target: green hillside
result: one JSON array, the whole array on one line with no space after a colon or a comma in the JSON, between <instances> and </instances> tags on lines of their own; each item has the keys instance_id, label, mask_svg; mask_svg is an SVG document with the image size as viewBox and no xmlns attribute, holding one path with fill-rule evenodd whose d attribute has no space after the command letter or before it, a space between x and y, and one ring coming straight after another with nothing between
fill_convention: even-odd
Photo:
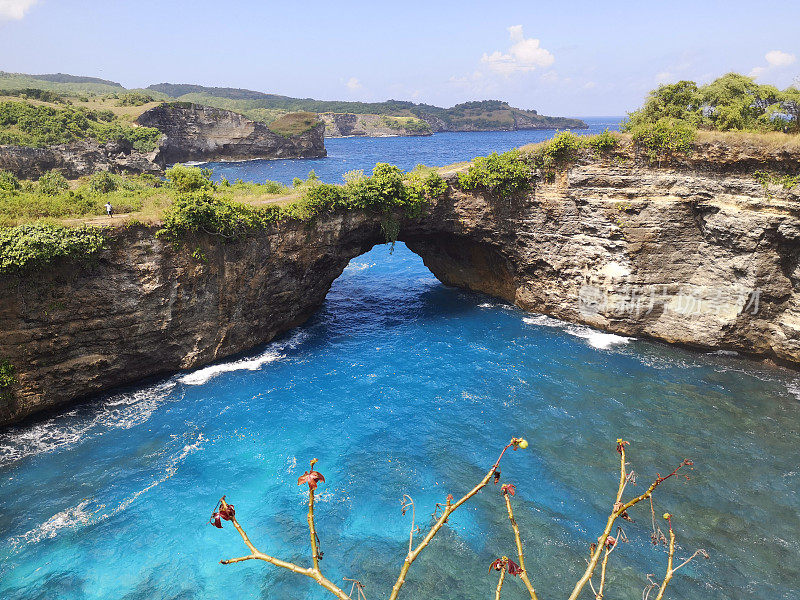
<instances>
[{"instance_id":1,"label":"green hillside","mask_svg":"<svg viewBox=\"0 0 800 600\"><path fill-rule=\"evenodd\" d=\"M369 114L415 117L428 121L435 130L481 130L527 128L582 128L586 125L580 120L539 115L536 111L514 108L504 101L492 100L465 103L446 108L422 103L418 104L408 101L389 100L384 102L327 101L308 98L302 99L235 88L207 87L197 85L163 83L149 86L147 90L168 95L174 98L236 111L261 120L261 115L268 116L270 111L294 111Z\"/></svg>"},{"instance_id":2,"label":"green hillside","mask_svg":"<svg viewBox=\"0 0 800 600\"><path fill-rule=\"evenodd\" d=\"M145 89L130 90L115 82L94 77L75 76L61 73L36 75L0 72L0 96L31 97L30 90L38 89L62 96L67 104L82 104L89 108L107 108L107 103L144 106L142 110L130 110L126 116L133 118L145 108L147 101L175 100L189 102L230 110L269 124L274 122L287 113L347 113L392 117L391 123L401 132L406 130L399 124L406 123L412 129L428 127L430 131L468 131L548 128L567 129L578 129L586 126L581 120L540 115L534 110L522 110L497 100L462 103L449 108L407 101L389 100L381 102L330 101L307 98L295 98L245 89L164 83L152 85Z\"/></svg>"}]
</instances>

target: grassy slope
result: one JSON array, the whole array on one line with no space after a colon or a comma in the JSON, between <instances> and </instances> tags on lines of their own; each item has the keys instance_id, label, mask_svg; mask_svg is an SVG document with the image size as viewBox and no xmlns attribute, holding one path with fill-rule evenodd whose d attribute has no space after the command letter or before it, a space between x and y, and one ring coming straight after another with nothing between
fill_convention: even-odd
<instances>
[{"instance_id":1,"label":"grassy slope","mask_svg":"<svg viewBox=\"0 0 800 600\"><path fill-rule=\"evenodd\" d=\"M514 108L500 101L471 102L447 108L404 101L390 101L373 103L342 101L324 101L307 98L303 99L234 88L216 88L185 84L155 84L143 90L128 90L116 83L98 79L63 75L53 76L40 76L48 79L39 79L31 75L0 72L0 91L33 88L43 89L71 96L88 98L122 94L127 92L140 91L160 100L176 99L234 111L256 120L270 124L284 114L294 112L329 112L382 115L420 119L433 119L443 122L451 129L513 129L516 114L550 128L582 127L581 121L538 115L534 112Z\"/></svg>"},{"instance_id":2,"label":"grassy slope","mask_svg":"<svg viewBox=\"0 0 800 600\"><path fill-rule=\"evenodd\" d=\"M267 118L278 111L296 111L371 114L415 118L419 119L432 118L442 121L451 129L465 128L511 129L515 122L515 115L554 128L580 127L584 124L577 120L539 115L532 111L521 110L499 101L487 101L466 103L449 108L444 108L431 105L392 100L378 103L343 101L325 101L310 99L302 99L231 88L205 88L201 86L174 84L157 84L146 89L169 94L176 94L178 99L232 110L260 120L259 115L263 113Z\"/></svg>"}]
</instances>

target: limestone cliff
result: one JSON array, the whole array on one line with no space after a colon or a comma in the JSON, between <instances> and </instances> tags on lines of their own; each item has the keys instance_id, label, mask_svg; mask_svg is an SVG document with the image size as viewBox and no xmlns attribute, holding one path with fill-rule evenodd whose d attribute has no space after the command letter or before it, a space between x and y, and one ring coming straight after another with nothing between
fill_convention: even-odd
<instances>
[{"instance_id":1,"label":"limestone cliff","mask_svg":"<svg viewBox=\"0 0 800 600\"><path fill-rule=\"evenodd\" d=\"M156 159L161 165L190 161L231 160L245 160L261 158L310 158L323 157L327 155L324 145L324 123L320 122L308 131L292 136L285 136L275 133L264 123L251 120L240 114L217 108L188 103L166 103L150 109L138 117L137 123L144 126L156 128L164 134Z\"/></svg>"},{"instance_id":2,"label":"limestone cliff","mask_svg":"<svg viewBox=\"0 0 800 600\"><path fill-rule=\"evenodd\" d=\"M134 150L131 145L121 142L113 142L101 143L95 140L89 139L61 145L40 148L4 145L0 147L0 171L8 171L23 179L37 179L49 170L58 170L66 177L71 179L89 175L100 170L115 172L157 173L162 170L155 161L156 153L141 153Z\"/></svg>"},{"instance_id":3,"label":"limestone cliff","mask_svg":"<svg viewBox=\"0 0 800 600\"><path fill-rule=\"evenodd\" d=\"M420 219L402 219L400 235L441 281L507 299L523 308L625 335L643 336L705 348L727 348L797 365L800 361L800 205L797 190L761 186L753 177L746 157L740 157L742 166L726 168L696 158L662 169L627 155L601 160L585 158L551 183L539 183L532 192L509 200L463 192L454 187ZM63 263L0 284L0 354L16 366L19 383L0 407L0 421L6 423L86 395L155 374L199 366L255 346L303 322L320 305L330 285L351 259L384 240L378 215L350 211L320 217L311 224L285 220L246 240L226 243L204 238L191 241L191 248L201 247L208 261L202 262L154 237L154 228L117 229L113 246L95 265Z\"/></svg>"},{"instance_id":4,"label":"limestone cliff","mask_svg":"<svg viewBox=\"0 0 800 600\"><path fill-rule=\"evenodd\" d=\"M411 117L396 117L383 115L369 114L339 113L320 113L319 116L325 124L325 137L348 137L352 136L375 137L404 136L428 136L433 134L430 125L423 120Z\"/></svg>"}]
</instances>

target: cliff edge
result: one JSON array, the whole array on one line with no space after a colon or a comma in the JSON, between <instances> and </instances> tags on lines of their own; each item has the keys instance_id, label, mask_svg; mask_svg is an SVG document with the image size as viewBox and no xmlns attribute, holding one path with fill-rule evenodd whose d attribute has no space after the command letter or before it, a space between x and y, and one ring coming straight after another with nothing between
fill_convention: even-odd
<instances>
[{"instance_id":1,"label":"cliff edge","mask_svg":"<svg viewBox=\"0 0 800 600\"><path fill-rule=\"evenodd\" d=\"M162 165L191 161L232 160L245 160L263 158L314 158L327 156L324 144L325 123L317 121L306 131L293 135L282 135L274 132L264 123L255 121L235 112L196 104L179 102L162 104L143 113L136 121L139 125L155 128L164 134L156 156L156 161Z\"/></svg>"},{"instance_id":2,"label":"cliff edge","mask_svg":"<svg viewBox=\"0 0 800 600\"><path fill-rule=\"evenodd\" d=\"M708 155L659 166L623 150L602 158L585 155L550 181L539 180L530 191L505 198L460 189L455 172L446 173L448 194L432 202L420 217L397 215L400 241L405 241L443 283L498 296L525 309L622 335L647 337L704 349L735 351L800 366L800 190L754 179L750 161L785 164L791 173L797 171L797 155L787 164L782 153L737 153L730 164L709 144ZM322 303L331 284L353 258L386 241L381 224L386 215L360 210L335 210L306 221L283 219L235 242L200 234L181 249L155 235L158 226L113 229L110 248L95 262L59 261L39 270L9 277L0 288L0 355L14 365L18 383L0 401L0 425L91 394L149 376L197 367L249 349L304 322Z\"/></svg>"}]
</instances>

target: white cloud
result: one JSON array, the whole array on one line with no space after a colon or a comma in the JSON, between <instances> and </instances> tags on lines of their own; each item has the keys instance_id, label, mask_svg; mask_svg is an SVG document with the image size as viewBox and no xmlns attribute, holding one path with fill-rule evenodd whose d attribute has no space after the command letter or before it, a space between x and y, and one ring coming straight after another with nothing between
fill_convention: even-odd
<instances>
[{"instance_id":1,"label":"white cloud","mask_svg":"<svg viewBox=\"0 0 800 600\"><path fill-rule=\"evenodd\" d=\"M787 67L795 63L796 59L796 55L777 50L773 50L766 53L764 57L767 63L767 66L758 66L753 68L749 74L752 77L757 78L774 69L777 70Z\"/></svg>"},{"instance_id":2,"label":"white cloud","mask_svg":"<svg viewBox=\"0 0 800 600\"><path fill-rule=\"evenodd\" d=\"M345 84L347 88L354 91L362 88L363 86L359 80L355 77L351 77Z\"/></svg>"},{"instance_id":3,"label":"white cloud","mask_svg":"<svg viewBox=\"0 0 800 600\"><path fill-rule=\"evenodd\" d=\"M18 20L23 18L26 11L38 1L36 0L0 0L0 21L9 20Z\"/></svg>"},{"instance_id":4,"label":"white cloud","mask_svg":"<svg viewBox=\"0 0 800 600\"><path fill-rule=\"evenodd\" d=\"M496 51L490 54L484 53L481 59L481 63L486 64L489 69L507 76L517 72L529 72L539 68L546 68L553 64L555 57L547 50L541 47L538 39L524 37L522 25L516 25L508 28L509 33L512 44L507 52Z\"/></svg>"},{"instance_id":5,"label":"white cloud","mask_svg":"<svg viewBox=\"0 0 800 600\"><path fill-rule=\"evenodd\" d=\"M765 58L770 67L780 68L788 66L792 64L797 60L795 55L777 50L774 50L766 53Z\"/></svg>"}]
</instances>

